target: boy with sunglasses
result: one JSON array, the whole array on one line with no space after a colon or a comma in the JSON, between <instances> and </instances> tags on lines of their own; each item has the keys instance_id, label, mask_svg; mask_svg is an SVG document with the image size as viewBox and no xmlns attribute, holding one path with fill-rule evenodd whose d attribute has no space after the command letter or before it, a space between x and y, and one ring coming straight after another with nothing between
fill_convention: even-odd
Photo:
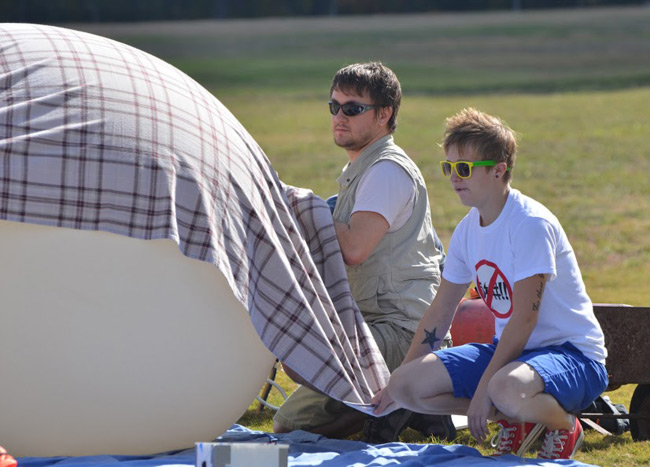
<instances>
[{"instance_id":1,"label":"boy with sunglasses","mask_svg":"<svg viewBox=\"0 0 650 467\"><path fill-rule=\"evenodd\" d=\"M482 441L488 433L487 420L498 420L500 430L496 437L498 454L513 452L521 456L544 430L545 438L538 458L570 458L579 448L583 437L580 422L572 413L588 406L607 386L604 339L582 280L574 252L558 220L547 208L510 186L516 153L516 135L499 119L473 109L466 109L448 119L443 146L447 160L441 162L442 169L463 204L472 208L455 229L450 242L442 282L437 294L422 320L403 364L393 373L387 387L374 398L378 415L397 405L421 412L467 414L471 434ZM438 344L449 327L458 304L472 281L476 283L480 295L495 317L496 336L493 344L471 344L440 350Z\"/></svg>"},{"instance_id":2,"label":"boy with sunglasses","mask_svg":"<svg viewBox=\"0 0 650 467\"><path fill-rule=\"evenodd\" d=\"M335 228L346 267L351 292L383 355L389 370L398 366L404 357L421 317L437 290L444 253L431 222L426 186L418 167L393 140L401 98L401 86L395 74L380 62L352 64L336 72L331 86L329 106L334 143L346 150L349 160L338 180L340 188L333 214ZM412 417L411 412L403 411L381 420L365 415L305 386L300 386L281 407L274 419L274 431L281 432L300 429L338 438L354 434L363 428L365 441L375 443L394 441ZM417 420L422 431L435 431L436 436L452 436L453 425L449 416L436 416Z\"/></svg>"}]
</instances>

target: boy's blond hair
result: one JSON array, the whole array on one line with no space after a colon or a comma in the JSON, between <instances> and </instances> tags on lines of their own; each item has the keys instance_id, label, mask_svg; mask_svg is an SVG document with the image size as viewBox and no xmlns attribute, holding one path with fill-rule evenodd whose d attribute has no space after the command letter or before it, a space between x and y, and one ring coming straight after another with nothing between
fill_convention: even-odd
<instances>
[{"instance_id":1,"label":"boy's blond hair","mask_svg":"<svg viewBox=\"0 0 650 467\"><path fill-rule=\"evenodd\" d=\"M510 169L503 175L506 182L510 181L516 160L516 148L517 144L515 132L508 127L501 119L473 108L466 108L446 120L446 126L443 143L443 148L447 153L451 146L457 146L458 153L462 155L468 151L474 151L479 160L493 160L497 162L505 162Z\"/></svg>"}]
</instances>

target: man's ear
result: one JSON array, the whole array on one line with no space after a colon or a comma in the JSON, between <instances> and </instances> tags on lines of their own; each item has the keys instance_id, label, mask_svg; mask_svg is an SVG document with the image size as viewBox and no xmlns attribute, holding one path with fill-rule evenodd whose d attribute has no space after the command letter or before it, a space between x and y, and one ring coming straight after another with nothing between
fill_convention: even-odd
<instances>
[{"instance_id":1,"label":"man's ear","mask_svg":"<svg viewBox=\"0 0 650 467\"><path fill-rule=\"evenodd\" d=\"M383 126L388 124L388 122L392 116L393 114L393 108L389 106L381 106L377 115L379 124Z\"/></svg>"}]
</instances>

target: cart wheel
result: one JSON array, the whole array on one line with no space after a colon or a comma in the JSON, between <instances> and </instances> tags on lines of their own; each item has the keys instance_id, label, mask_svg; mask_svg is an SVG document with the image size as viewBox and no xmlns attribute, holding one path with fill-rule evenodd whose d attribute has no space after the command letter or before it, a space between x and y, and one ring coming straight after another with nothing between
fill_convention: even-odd
<instances>
[{"instance_id":1,"label":"cart wheel","mask_svg":"<svg viewBox=\"0 0 650 467\"><path fill-rule=\"evenodd\" d=\"M639 384L633 394L630 405L630 414L636 414L648 417L650 417L650 385L644 384ZM634 441L645 441L650 439L650 424L648 419L640 419L632 418L630 421L630 429L632 437Z\"/></svg>"}]
</instances>

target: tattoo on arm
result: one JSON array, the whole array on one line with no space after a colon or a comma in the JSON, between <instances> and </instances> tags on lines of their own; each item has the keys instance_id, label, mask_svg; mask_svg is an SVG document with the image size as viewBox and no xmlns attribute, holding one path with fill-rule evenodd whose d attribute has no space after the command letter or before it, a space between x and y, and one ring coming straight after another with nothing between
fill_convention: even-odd
<instances>
[{"instance_id":1,"label":"tattoo on arm","mask_svg":"<svg viewBox=\"0 0 650 467\"><path fill-rule=\"evenodd\" d=\"M428 344L432 351L436 346L436 342L441 340L440 338L436 337L436 329L438 328L434 328L430 331L424 330L426 336L424 340L423 339L422 344Z\"/></svg>"},{"instance_id":2,"label":"tattoo on arm","mask_svg":"<svg viewBox=\"0 0 650 467\"><path fill-rule=\"evenodd\" d=\"M537 297L537 301L533 304L533 310L535 311L539 311L544 290L546 281L545 279L545 275L543 274L538 274L539 279L540 277L540 282L538 290L536 292Z\"/></svg>"}]
</instances>

